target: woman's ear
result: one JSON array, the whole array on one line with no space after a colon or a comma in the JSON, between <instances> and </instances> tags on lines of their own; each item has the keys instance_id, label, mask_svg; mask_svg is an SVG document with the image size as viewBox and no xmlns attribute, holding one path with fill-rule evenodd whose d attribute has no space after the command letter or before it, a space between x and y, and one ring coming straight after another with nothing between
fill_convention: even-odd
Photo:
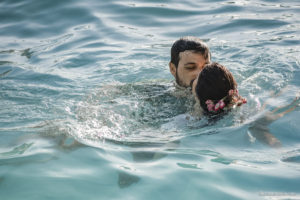
<instances>
[{"instance_id":1,"label":"woman's ear","mask_svg":"<svg viewBox=\"0 0 300 200\"><path fill-rule=\"evenodd\" d=\"M176 70L177 70L175 65L171 62L169 62L169 69L172 75L176 78Z\"/></svg>"}]
</instances>

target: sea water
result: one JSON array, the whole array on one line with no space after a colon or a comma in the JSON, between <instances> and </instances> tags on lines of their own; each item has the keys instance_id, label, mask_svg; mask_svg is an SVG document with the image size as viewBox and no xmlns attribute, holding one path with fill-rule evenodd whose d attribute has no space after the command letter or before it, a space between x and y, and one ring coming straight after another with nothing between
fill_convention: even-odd
<instances>
[{"instance_id":1,"label":"sea water","mask_svg":"<svg viewBox=\"0 0 300 200\"><path fill-rule=\"evenodd\" d=\"M264 127L281 142L281 148L274 148L260 141L249 133L249 126L267 112L291 103L300 92L300 2L295 0L281 1L258 0L252 1L245 0L231 1L222 0L176 1L145 0L141 1L100 0L77 1L0 0L0 200L21 199L233 199L300 199L300 148L299 101L294 103L295 109L272 123ZM248 99L248 103L217 118L191 116L195 103L187 91L178 92L168 68L171 46L175 40L188 35L197 36L207 43L212 53L212 60L227 66L236 78L241 95Z\"/></svg>"}]
</instances>

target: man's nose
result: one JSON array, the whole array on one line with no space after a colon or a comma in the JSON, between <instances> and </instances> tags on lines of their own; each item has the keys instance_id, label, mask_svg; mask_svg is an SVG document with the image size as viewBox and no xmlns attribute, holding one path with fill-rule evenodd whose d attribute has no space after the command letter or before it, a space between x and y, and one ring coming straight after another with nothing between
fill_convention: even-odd
<instances>
[{"instance_id":1,"label":"man's nose","mask_svg":"<svg viewBox=\"0 0 300 200\"><path fill-rule=\"evenodd\" d=\"M193 72L192 78L195 79L196 79L199 74L202 70L202 66L198 65L197 66L196 68Z\"/></svg>"},{"instance_id":2,"label":"man's nose","mask_svg":"<svg viewBox=\"0 0 300 200\"><path fill-rule=\"evenodd\" d=\"M196 79L198 75L201 71L201 69L196 68L198 69L194 71L192 75L192 78L195 79Z\"/></svg>"}]
</instances>

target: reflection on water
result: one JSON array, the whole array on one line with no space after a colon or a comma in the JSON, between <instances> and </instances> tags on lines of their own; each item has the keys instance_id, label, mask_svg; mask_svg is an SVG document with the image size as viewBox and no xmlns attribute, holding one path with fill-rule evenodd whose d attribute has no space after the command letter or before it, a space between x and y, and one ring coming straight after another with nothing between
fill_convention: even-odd
<instances>
[{"instance_id":1,"label":"reflection on water","mask_svg":"<svg viewBox=\"0 0 300 200\"><path fill-rule=\"evenodd\" d=\"M120 188L123 188L128 187L134 183L137 183L140 179L140 178L134 175L131 175L124 172L119 172L119 178L118 183Z\"/></svg>"}]
</instances>

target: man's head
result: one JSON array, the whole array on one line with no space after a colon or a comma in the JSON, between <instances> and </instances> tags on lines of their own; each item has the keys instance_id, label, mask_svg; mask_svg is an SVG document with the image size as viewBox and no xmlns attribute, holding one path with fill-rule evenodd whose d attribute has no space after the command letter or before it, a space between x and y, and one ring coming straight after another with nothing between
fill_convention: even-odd
<instances>
[{"instance_id":1,"label":"man's head","mask_svg":"<svg viewBox=\"0 0 300 200\"><path fill-rule=\"evenodd\" d=\"M208 47L203 41L196 37L185 37L181 38L174 43L171 49L171 60L169 64L170 71L175 78L178 85L185 87L190 86L191 81L195 79L199 73L203 68L205 64L210 63L210 52Z\"/></svg>"}]
</instances>

